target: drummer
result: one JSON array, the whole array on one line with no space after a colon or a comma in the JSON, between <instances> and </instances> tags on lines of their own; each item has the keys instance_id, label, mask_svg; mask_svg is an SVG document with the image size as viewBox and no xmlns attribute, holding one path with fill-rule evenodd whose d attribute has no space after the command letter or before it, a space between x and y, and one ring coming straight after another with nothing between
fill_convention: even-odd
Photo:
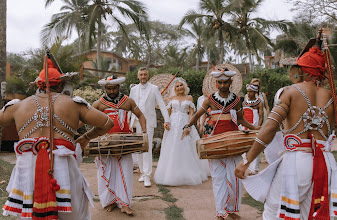
<instances>
[{"instance_id":1,"label":"drummer","mask_svg":"<svg viewBox=\"0 0 337 220\"><path fill-rule=\"evenodd\" d=\"M241 124L250 129L256 129L256 127L245 120L243 116L243 111L242 111L240 98L229 90L232 81L231 77L237 73L226 69L216 69L210 73L216 80L218 91L210 95L206 98L201 107L192 117L189 122L184 127L182 138L190 133L190 127L197 122L197 121L206 111L210 106L211 110L211 115L213 123L213 129L212 134L215 135L229 131L238 130L237 124ZM234 156L221 159L210 159L209 164L211 172L214 193L216 205L217 219L223 219L229 216L233 219L239 219L240 217L235 214L239 209L241 202L242 184L240 179L235 177L234 172L236 165L240 162L241 158L240 156Z\"/></svg>"},{"instance_id":2,"label":"drummer","mask_svg":"<svg viewBox=\"0 0 337 220\"><path fill-rule=\"evenodd\" d=\"M131 208L133 183L133 162L131 154L127 154L119 157L115 157L111 156L104 158L97 157L95 160L98 170L98 188L99 198L103 207L107 212L111 212L116 206L122 210L120 211L129 215L135 214ZM134 101L126 95L120 92L120 85L125 81L125 77L120 77L110 76L105 79L99 80L98 84L105 87L105 94L98 100L93 103L93 107L105 113L114 121L115 125L108 133L113 133L122 132L131 133L127 120L127 111L130 111L138 117L143 133L146 133L146 121L144 116Z\"/></svg>"}]
</instances>

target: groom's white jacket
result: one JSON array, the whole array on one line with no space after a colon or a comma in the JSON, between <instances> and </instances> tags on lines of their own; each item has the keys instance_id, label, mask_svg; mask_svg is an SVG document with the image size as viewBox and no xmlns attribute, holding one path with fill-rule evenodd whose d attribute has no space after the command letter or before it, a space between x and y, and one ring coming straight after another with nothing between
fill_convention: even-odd
<instances>
[{"instance_id":1,"label":"groom's white jacket","mask_svg":"<svg viewBox=\"0 0 337 220\"><path fill-rule=\"evenodd\" d=\"M139 84L131 88L130 94L129 97L133 99L136 103L141 111L144 115L146 119L146 121L147 127L151 127L155 128L157 125L156 116L156 112L155 110L156 104L158 105L164 118L164 122L169 122L169 117L168 112L166 108L166 106L163 100L158 87L148 82L147 83L144 90L143 88L142 98L141 95L142 84ZM138 120L134 114L132 114L130 122L130 127L134 127L135 120Z\"/></svg>"}]
</instances>

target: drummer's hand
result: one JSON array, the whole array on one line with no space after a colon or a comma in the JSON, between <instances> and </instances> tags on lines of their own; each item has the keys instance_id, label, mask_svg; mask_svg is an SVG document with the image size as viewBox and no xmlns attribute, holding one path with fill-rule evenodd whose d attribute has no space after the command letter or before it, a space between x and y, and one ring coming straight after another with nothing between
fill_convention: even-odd
<instances>
[{"instance_id":1,"label":"drummer's hand","mask_svg":"<svg viewBox=\"0 0 337 220\"><path fill-rule=\"evenodd\" d=\"M203 132L203 127L202 125L199 129L199 132L202 136Z\"/></svg>"},{"instance_id":2,"label":"drummer's hand","mask_svg":"<svg viewBox=\"0 0 337 220\"><path fill-rule=\"evenodd\" d=\"M257 126L256 125L255 130L260 130L262 126Z\"/></svg>"},{"instance_id":3,"label":"drummer's hand","mask_svg":"<svg viewBox=\"0 0 337 220\"><path fill-rule=\"evenodd\" d=\"M83 135L79 137L76 141L77 144L78 142L81 146L82 150L84 150L84 149L88 144L90 140L90 139L87 138Z\"/></svg>"},{"instance_id":4,"label":"drummer's hand","mask_svg":"<svg viewBox=\"0 0 337 220\"><path fill-rule=\"evenodd\" d=\"M190 131L191 131L190 128L184 128L182 135L181 140L186 136L189 135Z\"/></svg>"},{"instance_id":5,"label":"drummer's hand","mask_svg":"<svg viewBox=\"0 0 337 220\"><path fill-rule=\"evenodd\" d=\"M165 122L164 125L164 127L166 130L170 130L170 123L169 122Z\"/></svg>"},{"instance_id":6,"label":"drummer's hand","mask_svg":"<svg viewBox=\"0 0 337 220\"><path fill-rule=\"evenodd\" d=\"M241 179L245 179L246 178L245 173L249 166L249 164L248 162L245 166L243 163L243 161L242 159L235 169L234 174L235 172L235 176Z\"/></svg>"}]
</instances>

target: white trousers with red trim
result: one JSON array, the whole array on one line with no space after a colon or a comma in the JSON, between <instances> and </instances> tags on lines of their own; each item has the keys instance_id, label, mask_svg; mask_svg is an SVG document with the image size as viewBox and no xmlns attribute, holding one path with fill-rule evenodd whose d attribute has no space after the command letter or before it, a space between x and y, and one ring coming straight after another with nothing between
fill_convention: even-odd
<instances>
[{"instance_id":1,"label":"white trousers with red trim","mask_svg":"<svg viewBox=\"0 0 337 220\"><path fill-rule=\"evenodd\" d=\"M217 216L227 217L229 213L238 212L241 204L242 186L241 179L235 177L234 172L235 168L241 160L241 156L236 156L220 159L210 159L209 164L212 178L213 190L214 195L215 199Z\"/></svg>"},{"instance_id":2,"label":"white trousers with red trim","mask_svg":"<svg viewBox=\"0 0 337 220\"><path fill-rule=\"evenodd\" d=\"M96 162L98 170L97 176L98 180L98 191L100 202L104 208L110 204L116 203L119 208L126 206L130 207L132 201L133 179L133 163L131 154L118 158L116 157L108 157L96 158Z\"/></svg>"}]
</instances>

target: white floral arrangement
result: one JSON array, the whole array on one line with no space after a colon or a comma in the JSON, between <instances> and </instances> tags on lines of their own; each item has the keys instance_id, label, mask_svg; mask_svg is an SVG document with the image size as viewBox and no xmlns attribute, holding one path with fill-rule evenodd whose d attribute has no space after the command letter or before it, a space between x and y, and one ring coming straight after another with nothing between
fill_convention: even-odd
<instances>
[{"instance_id":1,"label":"white floral arrangement","mask_svg":"<svg viewBox=\"0 0 337 220\"><path fill-rule=\"evenodd\" d=\"M103 92L103 90L101 89L93 89L93 88L89 86L84 86L86 87L74 90L73 94L74 96L78 96L84 99L91 104L97 100L102 96Z\"/></svg>"}]
</instances>

